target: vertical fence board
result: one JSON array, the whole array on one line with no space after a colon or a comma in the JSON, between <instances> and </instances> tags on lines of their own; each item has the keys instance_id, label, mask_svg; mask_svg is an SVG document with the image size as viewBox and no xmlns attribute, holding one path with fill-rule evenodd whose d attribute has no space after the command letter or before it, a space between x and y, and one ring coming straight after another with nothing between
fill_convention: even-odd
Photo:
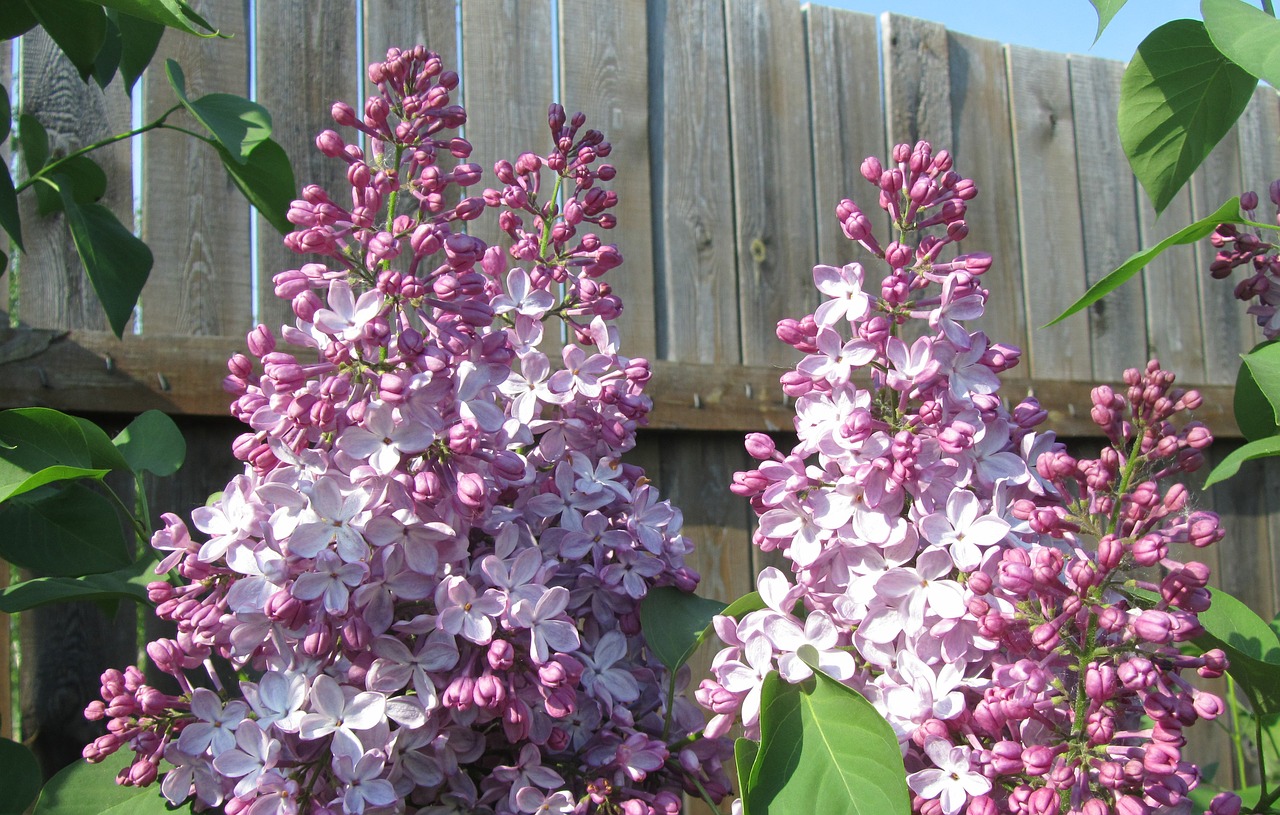
<instances>
[{"instance_id":1,"label":"vertical fence board","mask_svg":"<svg viewBox=\"0 0 1280 815\"><path fill-rule=\"evenodd\" d=\"M958 172L978 182L979 195L968 203L965 221L971 230L959 252L989 251L993 258L992 268L982 277L982 283L991 293L985 315L974 325L985 331L993 342L1003 342L1026 348L1028 327L1025 312L1018 217L1010 205L1016 198L1013 140L1010 118L1010 102L1003 47L998 42L952 33L947 46L952 120L950 144L942 145L953 152Z\"/></svg>"},{"instance_id":2,"label":"vertical fence board","mask_svg":"<svg viewBox=\"0 0 1280 815\"><path fill-rule=\"evenodd\" d=\"M355 0L277 0L257 3L256 73L258 89L257 98L273 115L273 137L289 155L298 187L314 184L325 188L340 206L350 206L344 161L324 157L314 146L315 136L322 130L335 127L329 112L334 101L343 101L356 107L361 71L356 59L355 22ZM295 320L289 303L274 296L273 275L319 258L296 255L283 247L280 234L263 219L258 216L258 320L274 330ZM355 141L355 131L342 132L343 139Z\"/></svg>"},{"instance_id":3,"label":"vertical fence board","mask_svg":"<svg viewBox=\"0 0 1280 815\"><path fill-rule=\"evenodd\" d=\"M128 98L121 92L118 79L104 92L95 83L82 81L75 69L42 30L34 30L23 36L21 78L22 111L36 116L45 126L52 157L129 129L131 116ZM50 328L107 328L107 320L83 268L61 213L43 219L37 214L34 194L26 193L18 199L27 251L21 260L19 279L19 317L24 323ZM92 158L103 168L110 183L102 203L112 209L127 228L132 226L131 152L128 143L120 143L94 152Z\"/></svg>"},{"instance_id":4,"label":"vertical fence board","mask_svg":"<svg viewBox=\"0 0 1280 815\"><path fill-rule=\"evenodd\" d=\"M184 134L162 131L143 138L143 201L141 235L151 248L156 262L142 298L144 331L148 333L204 335L236 335L252 327L252 283L250 271L250 207L221 166L218 156L209 146ZM156 117L177 103L164 72L165 58L175 59L184 69L188 94L193 98L212 92L225 92L248 97L248 5L246 0L209 0L195 5L196 10L232 38L203 39L169 29L141 84L147 119ZM184 124L194 124L187 115Z\"/></svg>"},{"instance_id":5,"label":"vertical fence board","mask_svg":"<svg viewBox=\"0 0 1280 815\"><path fill-rule=\"evenodd\" d=\"M741 317L742 361L748 364L789 363L795 353L775 338L775 324L784 317L798 318L816 308L817 298L810 281L815 252L812 161L808 121L803 31L799 7L785 0L728 0L726 7L738 268L738 294Z\"/></svg>"},{"instance_id":6,"label":"vertical fence board","mask_svg":"<svg viewBox=\"0 0 1280 815\"><path fill-rule=\"evenodd\" d=\"M663 358L691 362L732 364L740 359L729 132L729 103L723 2L719 0L660 0L649 5L651 42L651 108L650 129L654 158L657 315L658 351Z\"/></svg>"},{"instance_id":7,"label":"vertical fence board","mask_svg":"<svg viewBox=\"0 0 1280 815\"><path fill-rule=\"evenodd\" d=\"M1205 363L1203 352L1196 253L1192 246L1180 246L1169 249L1144 268L1143 284L1146 294L1148 335L1147 348L1150 355L1159 358L1165 367L1176 372L1184 382L1205 383ZM1192 221L1189 190L1180 192L1158 219L1145 192L1137 192L1142 246L1150 247Z\"/></svg>"},{"instance_id":8,"label":"vertical fence board","mask_svg":"<svg viewBox=\"0 0 1280 815\"><path fill-rule=\"evenodd\" d=\"M447 70L459 71L456 14L456 0L419 0L419 2L367 2L363 3L365 62L372 62L384 59L388 48L409 49L422 44L439 55Z\"/></svg>"},{"instance_id":9,"label":"vertical fence board","mask_svg":"<svg viewBox=\"0 0 1280 815\"><path fill-rule=\"evenodd\" d=\"M1029 334L1030 376L1055 379L1088 379L1091 375L1089 326L1084 320L1068 321L1049 329L1040 329L1085 292L1085 275L1069 79L1066 56L1010 45L1006 53L1012 99L1019 221L1021 226L1022 262L1029 325L1038 327Z\"/></svg>"},{"instance_id":10,"label":"vertical fence board","mask_svg":"<svg viewBox=\"0 0 1280 815\"><path fill-rule=\"evenodd\" d=\"M649 85L646 8L640 3L599 4L588 0L560 0L559 13L562 98L568 112L581 111L587 116L587 127L602 130L613 151L604 161L619 167L619 175L607 186L617 192L620 200L614 210L619 228L598 233L603 241L617 244L625 265L605 279L622 300L625 309L617 322L628 356L653 357L657 351L655 311L648 107ZM579 232L588 231L592 224L582 224Z\"/></svg>"},{"instance_id":11,"label":"vertical fence board","mask_svg":"<svg viewBox=\"0 0 1280 815\"><path fill-rule=\"evenodd\" d=\"M865 265L873 282L883 265L867 249L845 237L833 212L840 200L850 198L863 207L873 222L883 227L884 218L875 203L878 192L860 174L861 159L870 156L885 157L885 127L880 92L876 17L810 4L805 13L810 87L810 111L814 160L814 181L818 263L839 266L855 261Z\"/></svg>"},{"instance_id":12,"label":"vertical fence board","mask_svg":"<svg viewBox=\"0 0 1280 815\"><path fill-rule=\"evenodd\" d=\"M1087 285L1093 285L1139 249L1139 230L1134 184L1117 136L1116 115L1123 66L1118 62L1087 57L1071 57L1070 73L1077 156L1077 165ZM1117 381L1126 367L1141 366L1145 361L1146 340L1145 301L1140 279L1136 279L1070 320L1089 325L1092 338L1092 375L1102 381Z\"/></svg>"}]
</instances>

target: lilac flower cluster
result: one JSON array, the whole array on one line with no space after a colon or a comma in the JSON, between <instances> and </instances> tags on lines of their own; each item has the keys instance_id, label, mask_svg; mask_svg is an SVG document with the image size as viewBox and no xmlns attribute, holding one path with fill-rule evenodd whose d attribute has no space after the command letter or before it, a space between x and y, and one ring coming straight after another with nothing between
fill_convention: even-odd
<instances>
[{"instance_id":1,"label":"lilac flower cluster","mask_svg":"<svg viewBox=\"0 0 1280 815\"><path fill-rule=\"evenodd\" d=\"M696 696L714 715L704 732L717 737L740 721L749 737L759 737L761 684L772 670L794 684L811 676L810 662L865 695L890 723L903 751L915 811L929 815L1023 815L1187 812L1199 775L1182 754L1185 727L1220 714L1222 703L1182 678L1187 669L1212 678L1225 670L1222 652L1185 657L1176 646L1201 631L1195 614L1208 608L1207 567L1172 557L1174 544L1209 545L1222 537L1214 514L1189 511L1183 486L1160 487L1159 479L1199 467L1211 436L1200 423L1172 424L1174 415L1201 403L1196 392L1179 390L1156 362L1125 374L1125 390L1094 389L1092 417L1112 443L1094 460L1075 459L1040 425L1048 414L1030 397L1007 409L998 396L999 374L1017 364L1019 352L964 326L983 313L988 293L979 283L992 258L952 248L968 234L963 215L977 188L953 169L951 156L924 143L896 146L889 167L868 158L860 168L896 227L897 239L884 245L873 236L869 216L847 199L835 211L845 234L886 263L878 297L867 292L863 266L817 266L812 275L825 300L812 315L779 323L778 336L806 355L781 383L796 401L798 445L784 453L764 434L748 435L746 449L761 464L735 476L733 490L749 498L760 519L755 544L786 555L793 574L767 567L756 582L765 608L714 622L724 647ZM1215 800L1214 814L1231 813L1239 798Z\"/></svg>"},{"instance_id":2,"label":"lilac flower cluster","mask_svg":"<svg viewBox=\"0 0 1280 815\"><path fill-rule=\"evenodd\" d=\"M151 642L146 653L181 689L173 696L146 685L139 670L109 671L87 716L108 719L108 732L84 752L93 761L126 746L136 754L119 781L142 786L159 779L165 798L240 815L279 813L676 813L686 784L725 794L726 743L688 738L704 721L691 702L668 709L659 691L668 681L639 634L638 603L654 585L695 586L679 511L662 501L638 468L619 462L649 410L647 361L620 356L612 319L621 305L600 277L622 259L589 228L612 228L616 194L597 185L613 177L607 141L554 104L549 112L552 151L495 165L501 187L466 196L482 175L465 140L452 135L466 115L449 98L459 79L422 47L390 53L367 73L377 88L360 117L343 102L333 105L334 121L365 134L367 150L328 129L315 140L322 153L347 163L349 204L312 185L290 211L289 247L323 258L275 276L276 293L291 301L297 324L282 329L288 351L261 325L229 364L233 413L251 428L233 446L246 467L212 503L191 513L200 541L180 518L169 514L152 544L166 555L156 571L182 577L149 585L159 616L177 624L177 638ZM508 253L459 229L492 207L512 243ZM556 365L539 347L564 322L572 333ZM219 680L218 664L238 671L238 685Z\"/></svg>"},{"instance_id":3,"label":"lilac flower cluster","mask_svg":"<svg viewBox=\"0 0 1280 815\"><path fill-rule=\"evenodd\" d=\"M1220 224L1211 236L1212 245L1219 250L1215 259L1210 265L1210 274L1216 279L1226 279L1237 267L1250 266L1252 274L1237 283L1234 296L1245 302L1253 301L1246 311L1254 316L1266 339L1273 340L1280 336L1280 248L1274 243L1263 239L1258 229L1246 232L1235 224ZM1255 192L1250 191L1240 195L1241 207L1250 219L1255 221L1259 198ZM1280 208L1280 180L1275 180L1269 186L1269 196L1273 204ZM1280 224L1280 213L1275 217Z\"/></svg>"}]
</instances>

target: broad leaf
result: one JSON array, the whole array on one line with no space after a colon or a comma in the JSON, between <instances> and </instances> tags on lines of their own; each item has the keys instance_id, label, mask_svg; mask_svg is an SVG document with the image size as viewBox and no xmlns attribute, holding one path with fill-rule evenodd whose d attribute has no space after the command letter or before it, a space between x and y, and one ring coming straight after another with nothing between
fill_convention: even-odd
<instances>
[{"instance_id":1,"label":"broad leaf","mask_svg":"<svg viewBox=\"0 0 1280 815\"><path fill-rule=\"evenodd\" d=\"M1280 87L1280 20L1256 7L1240 0L1201 0L1201 10L1207 31L1213 43L1223 55L1240 68L1276 87Z\"/></svg>"},{"instance_id":2,"label":"broad leaf","mask_svg":"<svg viewBox=\"0 0 1280 815\"><path fill-rule=\"evenodd\" d=\"M188 98L185 87L185 77L180 65L170 58L166 63L166 73L171 86L182 105L212 134L214 141L240 164L245 163L254 149L271 136L271 117L265 108L245 98L229 94L219 93L209 94L194 100Z\"/></svg>"},{"instance_id":3,"label":"broad leaf","mask_svg":"<svg viewBox=\"0 0 1280 815\"><path fill-rule=\"evenodd\" d=\"M49 576L71 577L116 571L132 563L114 506L107 498L79 484L72 484L58 493L40 500L28 502L21 498L0 507L0 525L7 533L0 537L0 556L23 568L29 568Z\"/></svg>"},{"instance_id":4,"label":"broad leaf","mask_svg":"<svg viewBox=\"0 0 1280 815\"><path fill-rule=\"evenodd\" d=\"M56 602L117 600L126 599L149 603L147 584L158 579L154 572L156 561L152 558L141 558L136 562L113 572L76 577L42 577L21 582L0 590L0 613L14 613Z\"/></svg>"},{"instance_id":5,"label":"broad leaf","mask_svg":"<svg viewBox=\"0 0 1280 815\"><path fill-rule=\"evenodd\" d=\"M37 20L31 12L23 2L0 2L0 39L7 40L15 38L23 34L37 25Z\"/></svg>"},{"instance_id":6,"label":"broad leaf","mask_svg":"<svg viewBox=\"0 0 1280 815\"><path fill-rule=\"evenodd\" d=\"M1179 230L1149 249L1140 250L1129 257L1124 263L1091 286L1084 295L1061 314L1044 327L1049 327L1062 321L1096 302L1125 283L1166 250L1174 246L1195 243L1212 234L1218 225L1224 223L1244 223L1240 211L1239 198L1235 197L1226 202L1213 213Z\"/></svg>"},{"instance_id":7,"label":"broad leaf","mask_svg":"<svg viewBox=\"0 0 1280 815\"><path fill-rule=\"evenodd\" d=\"M34 802L40 791L42 780L41 770L38 761L32 752L23 745L8 739L0 738L0 800L8 811L22 812Z\"/></svg>"},{"instance_id":8,"label":"broad leaf","mask_svg":"<svg viewBox=\"0 0 1280 815\"><path fill-rule=\"evenodd\" d=\"M4 86L0 85L0 142L7 140L10 134L12 122L12 114L11 101L7 90Z\"/></svg>"},{"instance_id":9,"label":"broad leaf","mask_svg":"<svg viewBox=\"0 0 1280 815\"><path fill-rule=\"evenodd\" d=\"M65 188L61 193L69 227L78 253L116 336L122 336L153 264L153 257L150 248L124 227L110 210L98 204L79 205Z\"/></svg>"},{"instance_id":10,"label":"broad leaf","mask_svg":"<svg viewBox=\"0 0 1280 815\"><path fill-rule=\"evenodd\" d=\"M675 671L687 661L706 637L712 618L727 608L724 603L685 592L675 587L657 587L650 590L640 605L640 616L646 642L657 657L669 670Z\"/></svg>"},{"instance_id":11,"label":"broad leaf","mask_svg":"<svg viewBox=\"0 0 1280 815\"><path fill-rule=\"evenodd\" d=\"M1125 5L1126 0L1090 0L1096 11L1098 16L1098 25L1094 42L1096 43L1117 12Z\"/></svg>"},{"instance_id":12,"label":"broad leaf","mask_svg":"<svg viewBox=\"0 0 1280 815\"><path fill-rule=\"evenodd\" d=\"M1214 590L1210 609L1197 616L1206 633L1194 640L1196 645L1205 650L1220 648L1225 652L1229 663L1228 672L1250 698L1256 715L1280 712L1280 640L1267 622L1234 597L1221 590Z\"/></svg>"},{"instance_id":13,"label":"broad leaf","mask_svg":"<svg viewBox=\"0 0 1280 815\"><path fill-rule=\"evenodd\" d=\"M53 465L100 469L128 470L129 466L104 431L90 421L47 408L19 408L0 412L0 457L30 467L30 472Z\"/></svg>"},{"instance_id":14,"label":"broad leaf","mask_svg":"<svg viewBox=\"0 0 1280 815\"><path fill-rule=\"evenodd\" d=\"M742 808L742 815L750 815L750 810L745 796L741 794L749 779L751 770L759 752L760 744L747 738L739 738L735 740L734 751L736 777Z\"/></svg>"},{"instance_id":15,"label":"broad leaf","mask_svg":"<svg viewBox=\"0 0 1280 815\"><path fill-rule=\"evenodd\" d=\"M1250 101L1258 80L1218 52L1201 21L1176 19L1153 30L1139 46L1123 75L1118 122L1122 145L1133 170L1149 196L1157 213L1162 212L1213 148L1227 134Z\"/></svg>"},{"instance_id":16,"label":"broad leaf","mask_svg":"<svg viewBox=\"0 0 1280 815\"><path fill-rule=\"evenodd\" d=\"M22 0L38 22L76 68L82 78L88 78L93 72L96 58L105 41L107 30L107 20L101 5L73 0Z\"/></svg>"},{"instance_id":17,"label":"broad leaf","mask_svg":"<svg viewBox=\"0 0 1280 815\"><path fill-rule=\"evenodd\" d=\"M23 467L0 457L0 503L28 493L47 485L68 480L87 479L100 480L111 470L73 467L59 465L43 468L33 473L28 471Z\"/></svg>"},{"instance_id":18,"label":"broad leaf","mask_svg":"<svg viewBox=\"0 0 1280 815\"><path fill-rule=\"evenodd\" d=\"M85 155L81 155L62 160L53 168L46 169L44 175L55 182L56 187L41 183L34 185L38 203L38 212L42 217L64 210L61 197L62 190L69 190L75 201L81 204L93 203L101 199L106 192L107 182L106 174L97 163Z\"/></svg>"},{"instance_id":19,"label":"broad leaf","mask_svg":"<svg viewBox=\"0 0 1280 815\"><path fill-rule=\"evenodd\" d=\"M46 132L40 122L32 115L25 113L21 113L18 118L18 141L22 151L24 162L28 176L35 176L45 164L49 154L48 138Z\"/></svg>"},{"instance_id":20,"label":"broad leaf","mask_svg":"<svg viewBox=\"0 0 1280 815\"><path fill-rule=\"evenodd\" d=\"M1215 484L1230 478L1236 474L1244 463L1250 460L1280 455L1280 436L1272 436L1254 441L1250 441L1228 454L1206 477L1203 488L1207 489Z\"/></svg>"},{"instance_id":21,"label":"broad leaf","mask_svg":"<svg viewBox=\"0 0 1280 815\"><path fill-rule=\"evenodd\" d=\"M45 785L36 804L33 815L172 815L157 783L146 787L121 786L115 783L115 776L132 762L134 755L131 750L123 749L96 764L79 761L62 770ZM178 811L187 812L190 808L183 806Z\"/></svg>"},{"instance_id":22,"label":"broad leaf","mask_svg":"<svg viewBox=\"0 0 1280 815\"><path fill-rule=\"evenodd\" d=\"M287 213L297 193L293 172L287 155L282 147L273 140L268 139L257 146L249 156L247 162L241 163L223 148L215 145L223 165L231 179L249 202L275 228L282 234L286 234L294 229L287 219Z\"/></svg>"},{"instance_id":23,"label":"broad leaf","mask_svg":"<svg viewBox=\"0 0 1280 815\"><path fill-rule=\"evenodd\" d=\"M819 672L801 685L789 685L772 672L765 680L760 712L761 741L745 795L751 815L788 815L821 811L825 815L889 815L910 812L910 796L905 781L905 772L896 736L882 716L857 692Z\"/></svg>"},{"instance_id":24,"label":"broad leaf","mask_svg":"<svg viewBox=\"0 0 1280 815\"><path fill-rule=\"evenodd\" d=\"M766 604L758 591L752 591L740 597L725 607L721 614L739 619L749 612L765 608Z\"/></svg>"},{"instance_id":25,"label":"broad leaf","mask_svg":"<svg viewBox=\"0 0 1280 815\"><path fill-rule=\"evenodd\" d=\"M126 89L130 95L139 77L148 66L156 51L165 29L162 24L110 10L107 15L114 21L121 35L120 73Z\"/></svg>"},{"instance_id":26,"label":"broad leaf","mask_svg":"<svg viewBox=\"0 0 1280 815\"><path fill-rule=\"evenodd\" d=\"M105 39L95 59L92 74L95 81L101 89L106 89L114 77L118 69L122 52L122 43L120 31L109 13L107 17Z\"/></svg>"},{"instance_id":27,"label":"broad leaf","mask_svg":"<svg viewBox=\"0 0 1280 815\"><path fill-rule=\"evenodd\" d=\"M221 36L217 30L206 20L194 11L191 6L182 0L78 0L78 2L105 7L135 17L202 37Z\"/></svg>"},{"instance_id":28,"label":"broad leaf","mask_svg":"<svg viewBox=\"0 0 1280 815\"><path fill-rule=\"evenodd\" d=\"M23 247L20 216L15 188L7 166L0 166L0 224L13 241L21 250Z\"/></svg>"},{"instance_id":29,"label":"broad leaf","mask_svg":"<svg viewBox=\"0 0 1280 815\"><path fill-rule=\"evenodd\" d=\"M1235 402L1235 415L1237 422L1246 438L1251 441L1277 434L1280 423L1280 342L1270 341L1261 343L1242 357L1242 364L1238 375Z\"/></svg>"},{"instance_id":30,"label":"broad leaf","mask_svg":"<svg viewBox=\"0 0 1280 815\"><path fill-rule=\"evenodd\" d=\"M186 452L186 442L180 430L170 417L159 411L151 410L139 415L112 441L135 473L150 472L158 476L173 475L182 465Z\"/></svg>"}]
</instances>

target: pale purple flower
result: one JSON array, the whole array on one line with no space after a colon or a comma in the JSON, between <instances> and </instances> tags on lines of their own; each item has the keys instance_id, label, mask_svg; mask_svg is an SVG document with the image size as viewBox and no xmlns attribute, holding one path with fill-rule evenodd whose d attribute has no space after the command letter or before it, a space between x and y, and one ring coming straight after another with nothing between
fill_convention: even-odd
<instances>
[{"instance_id":1,"label":"pale purple flower","mask_svg":"<svg viewBox=\"0 0 1280 815\"><path fill-rule=\"evenodd\" d=\"M389 405L375 403L368 408L362 426L350 426L337 438L336 445L340 450L356 459L367 460L370 466L380 475L391 474L400 463L402 456L419 453L427 449L435 439L435 433L427 426L412 422L396 422L396 410Z\"/></svg>"},{"instance_id":2,"label":"pale purple flower","mask_svg":"<svg viewBox=\"0 0 1280 815\"><path fill-rule=\"evenodd\" d=\"M238 779L233 793L238 796L246 796L254 790L261 775L277 765L282 747L281 743L264 732L257 722L247 721L240 725L236 732L236 747L218 755L213 762L213 768L226 777Z\"/></svg>"},{"instance_id":3,"label":"pale purple flower","mask_svg":"<svg viewBox=\"0 0 1280 815\"><path fill-rule=\"evenodd\" d=\"M357 300L350 285L344 280L335 280L329 284L329 309L318 309L313 316L313 323L317 329L335 338L349 343L360 339L365 325L380 314L384 306L385 296L374 288L362 293Z\"/></svg>"},{"instance_id":4,"label":"pale purple flower","mask_svg":"<svg viewBox=\"0 0 1280 815\"><path fill-rule=\"evenodd\" d=\"M934 766L910 774L907 779L908 786L922 798L940 801L944 815L957 815L972 796L984 795L992 789L991 781L972 769L970 762L970 748L952 745L944 739L932 736L926 742L925 751Z\"/></svg>"},{"instance_id":5,"label":"pale purple flower","mask_svg":"<svg viewBox=\"0 0 1280 815\"><path fill-rule=\"evenodd\" d=\"M356 761L352 756L337 754L332 763L334 774L341 783L343 792L342 797L343 811L349 815L361 815L367 806L379 807L391 804L399 798L389 780L380 777L385 769L385 760L380 752L372 751L361 756Z\"/></svg>"},{"instance_id":6,"label":"pale purple flower","mask_svg":"<svg viewBox=\"0 0 1280 815\"><path fill-rule=\"evenodd\" d=\"M619 629L611 629L599 638L591 655L581 654L585 667L582 677L582 682L587 691L606 705L623 704L635 701L640 696L640 688L627 663L627 639Z\"/></svg>"},{"instance_id":7,"label":"pale purple flower","mask_svg":"<svg viewBox=\"0 0 1280 815\"><path fill-rule=\"evenodd\" d=\"M296 732L301 720L308 689L306 677L302 674L267 671L255 682L241 682L242 693L256 715L258 724L264 727L272 726L284 732Z\"/></svg>"},{"instance_id":8,"label":"pale purple flower","mask_svg":"<svg viewBox=\"0 0 1280 815\"><path fill-rule=\"evenodd\" d=\"M460 635L477 644L486 644L492 639L495 629L494 617L503 612L505 605L500 592L488 589L478 597L474 587L464 577L452 576L441 581L435 596L438 613L438 627L452 635Z\"/></svg>"},{"instance_id":9,"label":"pale purple flower","mask_svg":"<svg viewBox=\"0 0 1280 815\"><path fill-rule=\"evenodd\" d=\"M921 533L933 545L947 549L956 567L964 571L972 571L981 563L985 550L1000 543L1009 531L1009 524L1001 518L988 514L984 514L980 499L969 490L955 489L947 500L946 511L933 513L924 517L919 522Z\"/></svg>"},{"instance_id":10,"label":"pale purple flower","mask_svg":"<svg viewBox=\"0 0 1280 815\"><path fill-rule=\"evenodd\" d=\"M563 617L571 595L567 589L557 586L546 590L534 603L529 599L522 599L516 602L511 610L512 621L519 627L528 629L530 633L530 657L535 664L544 664L549 658L550 651L569 652L577 648L580 642L578 632L572 622Z\"/></svg>"},{"instance_id":11,"label":"pale purple flower","mask_svg":"<svg viewBox=\"0 0 1280 815\"><path fill-rule=\"evenodd\" d=\"M332 734L331 749L335 755L346 756L352 760L358 760L366 752L355 732L369 730L385 720L386 700L384 694L373 692L357 692L355 688L340 684L330 676L323 674L314 680L310 694L312 711L301 718L299 733L302 739L312 741Z\"/></svg>"},{"instance_id":12,"label":"pale purple flower","mask_svg":"<svg viewBox=\"0 0 1280 815\"><path fill-rule=\"evenodd\" d=\"M823 265L814 266L813 279L818 290L829 299L820 305L813 316L819 326L833 326L842 319L854 323L867 316L871 305L869 296L863 290L864 274L862 266L856 262L839 268Z\"/></svg>"},{"instance_id":13,"label":"pale purple flower","mask_svg":"<svg viewBox=\"0 0 1280 815\"><path fill-rule=\"evenodd\" d=\"M311 571L299 575L291 589L292 595L300 600L309 601L323 597L323 605L326 611L332 614L341 614L346 612L350 595L350 589L360 585L368 573L368 567L362 563L345 563L332 551L324 551L319 554Z\"/></svg>"},{"instance_id":14,"label":"pale purple flower","mask_svg":"<svg viewBox=\"0 0 1280 815\"><path fill-rule=\"evenodd\" d=\"M290 554L309 558L314 557L322 550L336 543L336 551L344 561L353 562L366 559L369 549L357 522L370 499L369 493L358 487L343 488L334 477L323 477L316 481L309 494L309 507L299 515L296 528L288 541L287 547Z\"/></svg>"},{"instance_id":15,"label":"pale purple flower","mask_svg":"<svg viewBox=\"0 0 1280 815\"><path fill-rule=\"evenodd\" d=\"M528 317L539 319L554 305L555 299L549 292L532 286L527 271L518 267L508 271L506 291L493 299L491 305L495 314L505 314L511 312Z\"/></svg>"},{"instance_id":16,"label":"pale purple flower","mask_svg":"<svg viewBox=\"0 0 1280 815\"><path fill-rule=\"evenodd\" d=\"M779 615L768 618L764 624L764 632L778 654L778 667L780 675L789 682L797 683L813 675L813 671L797 652L806 645L814 649L819 668L831 678L842 681L852 677L857 669L853 656L847 651L838 649L840 632L830 615L822 611L813 611L804 619L803 626L793 618Z\"/></svg>"},{"instance_id":17,"label":"pale purple flower","mask_svg":"<svg viewBox=\"0 0 1280 815\"><path fill-rule=\"evenodd\" d=\"M191 711L196 720L183 728L178 740L178 748L190 756L199 756L207 750L215 757L235 746L235 730L246 718L248 707L243 701L235 700L225 703L213 691L203 688L197 688L192 692Z\"/></svg>"}]
</instances>

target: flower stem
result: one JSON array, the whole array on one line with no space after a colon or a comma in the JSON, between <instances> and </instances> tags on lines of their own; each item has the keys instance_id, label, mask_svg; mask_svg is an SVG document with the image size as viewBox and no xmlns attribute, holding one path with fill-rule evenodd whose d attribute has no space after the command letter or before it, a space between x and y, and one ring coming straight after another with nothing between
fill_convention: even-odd
<instances>
[{"instance_id":1,"label":"flower stem","mask_svg":"<svg viewBox=\"0 0 1280 815\"><path fill-rule=\"evenodd\" d=\"M71 160L95 150L117 142L125 140L152 130L164 128L177 129L165 124L167 117L179 109L182 105L175 105L166 111L153 121L133 130L111 136L78 149L42 167L33 175L15 187L15 192L19 193L41 178L49 175Z\"/></svg>"}]
</instances>

